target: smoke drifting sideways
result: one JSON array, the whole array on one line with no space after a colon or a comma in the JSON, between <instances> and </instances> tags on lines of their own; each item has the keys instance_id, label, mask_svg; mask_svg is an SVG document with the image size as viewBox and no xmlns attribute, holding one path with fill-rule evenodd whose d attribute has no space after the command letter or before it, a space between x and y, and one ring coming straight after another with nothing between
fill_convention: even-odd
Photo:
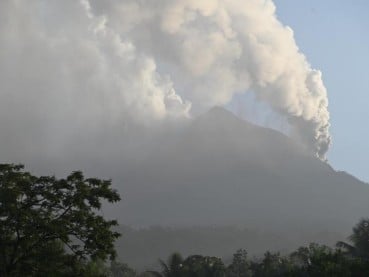
<instances>
[{"instance_id":1,"label":"smoke drifting sideways","mask_svg":"<svg viewBox=\"0 0 369 277\"><path fill-rule=\"evenodd\" d=\"M139 126L152 130L164 122L172 122L174 126L215 105L227 105L236 94L255 93L257 99L266 103L275 111L289 120L293 137L297 138L323 161L330 144L328 100L320 71L311 68L304 55L299 51L290 28L282 24L276 17L276 8L271 0L155 0L105 0L26 1L2 0L0 4L0 153L3 160L23 159L40 153L54 158L77 152L83 148L88 152L106 151L100 145L103 140L114 154L118 146L129 148L130 143L142 136L149 140L151 130L138 132Z\"/></svg>"}]
</instances>

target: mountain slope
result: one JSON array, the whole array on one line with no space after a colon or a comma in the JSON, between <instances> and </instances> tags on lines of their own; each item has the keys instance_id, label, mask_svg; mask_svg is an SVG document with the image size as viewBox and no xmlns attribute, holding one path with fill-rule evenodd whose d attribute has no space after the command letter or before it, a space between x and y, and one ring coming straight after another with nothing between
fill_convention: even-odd
<instances>
[{"instance_id":1,"label":"mountain slope","mask_svg":"<svg viewBox=\"0 0 369 277\"><path fill-rule=\"evenodd\" d=\"M137 226L158 225L215 225L234 224L259 228L289 229L293 227L326 228L348 230L357 219L369 213L369 186L346 174L334 171L329 165L309 155L296 143L285 135L270 129L259 127L237 118L229 112L220 108L215 108L199 117L179 132L175 132L156 146L144 160L126 172L122 171L122 192L125 196L120 213L124 224Z\"/></svg>"},{"instance_id":2,"label":"mountain slope","mask_svg":"<svg viewBox=\"0 0 369 277\"><path fill-rule=\"evenodd\" d=\"M239 119L229 112L220 108L214 108L207 113L194 119L191 123L174 131L164 133L146 147L141 150L145 155L121 168L114 175L113 179L115 184L122 184L119 189L124 198L111 213L118 217L122 224L137 227L160 226L170 226L175 229L157 228L123 231L123 236L117 246L121 259L140 269L148 265L155 265L158 257L164 259L175 250L187 255L194 254L217 255L228 259L239 248L245 248L252 254L260 254L267 250L280 251L291 251L304 244L312 241L332 245L338 240L344 240L350 233L352 226L362 217L369 216L369 185L358 180L347 173L335 171L332 167L309 154L290 138L274 130L260 127Z\"/></svg>"}]
</instances>

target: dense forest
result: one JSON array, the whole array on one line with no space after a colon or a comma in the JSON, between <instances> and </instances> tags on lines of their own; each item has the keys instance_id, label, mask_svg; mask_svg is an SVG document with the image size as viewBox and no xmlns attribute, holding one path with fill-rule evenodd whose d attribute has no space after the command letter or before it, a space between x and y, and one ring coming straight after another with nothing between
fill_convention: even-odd
<instances>
[{"instance_id":1,"label":"dense forest","mask_svg":"<svg viewBox=\"0 0 369 277\"><path fill-rule=\"evenodd\" d=\"M104 218L100 212L103 202L114 203L120 200L120 196L111 186L111 181L94 178L85 178L82 172L73 172L64 179L58 179L52 176L35 176L28 172L21 165L1 164L0 172L0 276L125 276L129 277L138 276L144 277L151 276L220 276L369 276L369 219L362 219L354 226L348 242L338 241L334 247L313 243L307 246L301 246L291 253L285 254L267 251L263 255L250 257L246 249L239 249L228 259L210 255L190 255L183 257L175 252L165 261L159 259L156 266L139 272L122 262L115 249L117 239L125 233L120 234L117 221ZM230 229L222 229L225 234L228 230L235 232Z\"/></svg>"}]
</instances>

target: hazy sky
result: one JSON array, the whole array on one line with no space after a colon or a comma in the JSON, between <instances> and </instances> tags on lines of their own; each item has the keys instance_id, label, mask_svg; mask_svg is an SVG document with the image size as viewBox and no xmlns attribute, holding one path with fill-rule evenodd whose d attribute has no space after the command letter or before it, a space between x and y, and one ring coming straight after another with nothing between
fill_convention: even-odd
<instances>
[{"instance_id":1,"label":"hazy sky","mask_svg":"<svg viewBox=\"0 0 369 277\"><path fill-rule=\"evenodd\" d=\"M314 0L309 1L283 0L276 0L277 14L280 20L285 24L290 26L294 31L296 41L302 51L306 55L312 66L320 69L323 73L323 80L328 91L329 101L329 108L331 115L331 130L333 142L328 154L329 161L337 169L341 169L351 173L365 181L369 182L369 172L368 168L369 160L369 107L368 103L369 83L368 75L369 71L369 19L368 15L369 7L369 2L365 0L345 1L328 0L324 1Z\"/></svg>"}]
</instances>

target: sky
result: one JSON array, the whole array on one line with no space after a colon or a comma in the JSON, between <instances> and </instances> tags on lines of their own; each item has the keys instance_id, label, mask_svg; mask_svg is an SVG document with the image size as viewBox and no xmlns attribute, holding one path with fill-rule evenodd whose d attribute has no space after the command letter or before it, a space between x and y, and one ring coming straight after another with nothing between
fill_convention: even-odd
<instances>
[{"instance_id":1,"label":"sky","mask_svg":"<svg viewBox=\"0 0 369 277\"><path fill-rule=\"evenodd\" d=\"M335 1L331 0L323 1L313 0L309 1L283 0L276 0L277 15L283 24L290 26L294 31L295 40L302 51L307 57L312 66L319 69L323 72L323 80L328 91L329 105L331 120L332 145L328 153L328 160L336 169L346 171L350 173L364 181L369 182L369 126L368 122L369 118L369 80L368 76L369 68L369 19L368 14L369 2L364 0L346 1Z\"/></svg>"}]
</instances>

